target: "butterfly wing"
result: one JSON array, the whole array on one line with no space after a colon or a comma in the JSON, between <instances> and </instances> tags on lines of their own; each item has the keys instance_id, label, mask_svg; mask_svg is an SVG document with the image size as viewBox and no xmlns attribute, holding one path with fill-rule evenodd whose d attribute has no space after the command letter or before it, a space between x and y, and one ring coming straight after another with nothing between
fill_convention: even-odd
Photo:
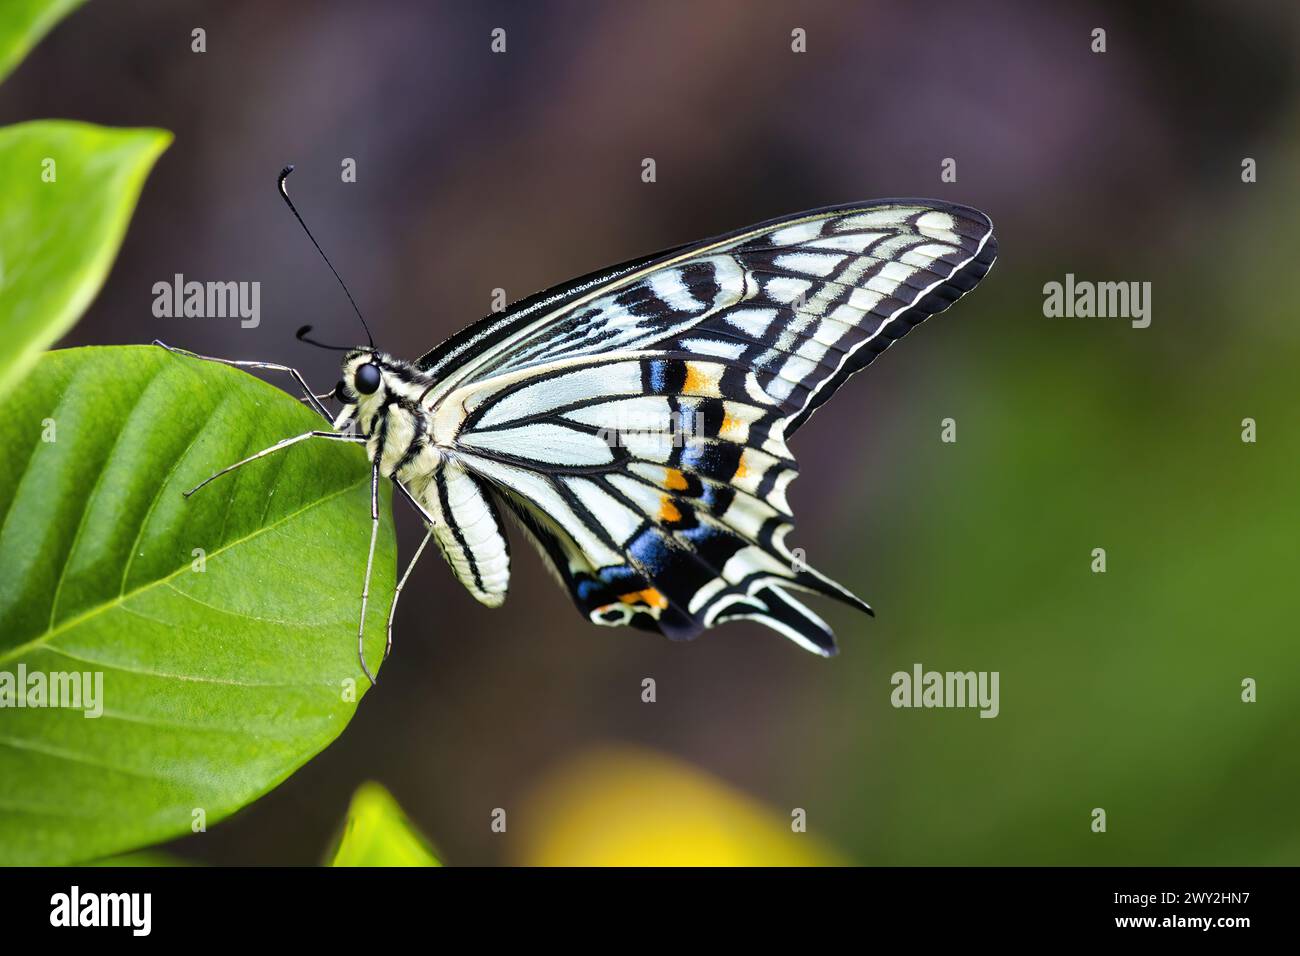
<instances>
[{"instance_id":1,"label":"butterfly wing","mask_svg":"<svg viewBox=\"0 0 1300 956\"><path fill-rule=\"evenodd\" d=\"M824 593L869 611L864 602L800 561L785 543L793 521L785 493L797 470L785 440L849 377L922 320L948 307L987 274L997 250L988 218L971 208L924 200L892 200L816 210L613 267L529 299L464 331L421 359L419 365L438 379L428 399L437 408L435 430L465 469L486 480L537 542L581 610L595 623L640 626L685 639L726 620L757 619L817 653L835 652L830 627L787 592L791 590Z\"/></svg>"}]
</instances>

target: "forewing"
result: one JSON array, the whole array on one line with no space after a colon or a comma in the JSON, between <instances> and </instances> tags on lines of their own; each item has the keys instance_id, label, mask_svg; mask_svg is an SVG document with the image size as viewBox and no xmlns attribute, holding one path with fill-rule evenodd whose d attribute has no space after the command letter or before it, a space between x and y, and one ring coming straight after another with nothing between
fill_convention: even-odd
<instances>
[{"instance_id":1,"label":"forewing","mask_svg":"<svg viewBox=\"0 0 1300 956\"><path fill-rule=\"evenodd\" d=\"M460 333L420 360L420 365L440 378L435 397L471 382L551 363L619 351L650 350L727 358L758 370L763 388L781 404L793 431L852 374L920 322L952 304L987 274L997 251L989 219L970 207L925 200L891 200L823 209L781 219L614 267L530 298Z\"/></svg>"}]
</instances>

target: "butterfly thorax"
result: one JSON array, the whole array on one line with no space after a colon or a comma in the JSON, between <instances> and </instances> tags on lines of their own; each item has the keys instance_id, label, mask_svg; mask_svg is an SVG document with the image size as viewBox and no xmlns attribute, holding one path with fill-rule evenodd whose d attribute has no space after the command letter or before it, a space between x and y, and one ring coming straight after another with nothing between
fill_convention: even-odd
<instances>
[{"instance_id":1,"label":"butterfly thorax","mask_svg":"<svg viewBox=\"0 0 1300 956\"><path fill-rule=\"evenodd\" d=\"M342 378L336 393L345 406L335 423L336 428L352 427L368 438L367 453L371 460L378 462L382 476L405 480L417 459L433 454L435 460L423 462L425 472L436 463L436 452L430 439L429 414L421 401L434 380L410 363L374 349L356 349L346 354L342 366Z\"/></svg>"}]
</instances>

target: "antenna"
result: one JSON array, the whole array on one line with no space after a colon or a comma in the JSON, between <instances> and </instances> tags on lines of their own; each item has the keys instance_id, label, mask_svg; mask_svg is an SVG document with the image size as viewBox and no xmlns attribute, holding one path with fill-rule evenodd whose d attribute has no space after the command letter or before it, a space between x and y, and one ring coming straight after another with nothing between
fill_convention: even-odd
<instances>
[{"instance_id":1,"label":"antenna","mask_svg":"<svg viewBox=\"0 0 1300 956\"><path fill-rule=\"evenodd\" d=\"M368 325L354 299L343 280L307 226L288 194L286 180L295 168L293 164L287 164L278 176L278 188L284 200L333 274L343 290L359 319L368 338L370 347L374 349L374 341Z\"/></svg>"},{"instance_id":2,"label":"antenna","mask_svg":"<svg viewBox=\"0 0 1300 956\"><path fill-rule=\"evenodd\" d=\"M335 346L324 343L312 338L307 334L313 330L313 325L304 325L298 329L295 337L300 341L328 350L346 352L351 350L351 346Z\"/></svg>"}]
</instances>

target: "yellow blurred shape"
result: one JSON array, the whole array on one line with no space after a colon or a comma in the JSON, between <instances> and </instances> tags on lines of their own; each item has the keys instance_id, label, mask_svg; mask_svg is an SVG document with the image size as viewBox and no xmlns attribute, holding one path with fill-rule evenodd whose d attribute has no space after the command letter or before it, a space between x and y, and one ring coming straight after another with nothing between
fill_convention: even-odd
<instances>
[{"instance_id":1,"label":"yellow blurred shape","mask_svg":"<svg viewBox=\"0 0 1300 956\"><path fill-rule=\"evenodd\" d=\"M635 748L601 748L564 764L545 778L529 802L519 863L540 866L797 866L842 865L846 862L812 835L792 831L793 811L769 808L694 767L661 754Z\"/></svg>"},{"instance_id":2,"label":"yellow blurred shape","mask_svg":"<svg viewBox=\"0 0 1300 956\"><path fill-rule=\"evenodd\" d=\"M343 828L328 859L329 866L338 867L424 867L441 865L431 846L422 834L414 827L391 794L380 784L368 781L357 790L351 802Z\"/></svg>"}]
</instances>

